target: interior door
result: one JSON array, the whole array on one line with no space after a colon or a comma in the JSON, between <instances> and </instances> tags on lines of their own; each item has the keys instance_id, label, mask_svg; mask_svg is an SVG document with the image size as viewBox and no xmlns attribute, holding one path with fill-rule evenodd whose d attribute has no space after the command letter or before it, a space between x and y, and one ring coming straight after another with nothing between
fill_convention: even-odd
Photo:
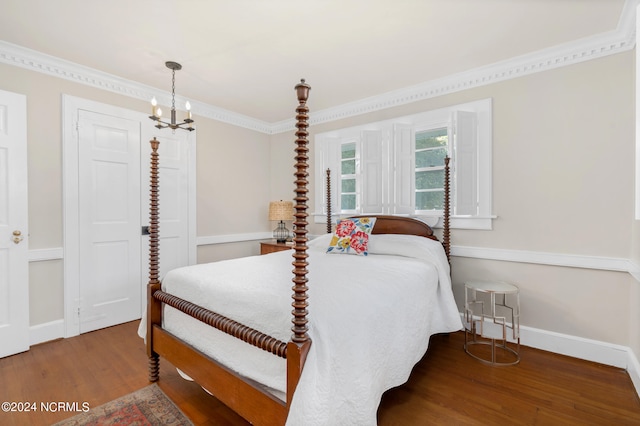
<instances>
[{"instance_id":1,"label":"interior door","mask_svg":"<svg viewBox=\"0 0 640 426\"><path fill-rule=\"evenodd\" d=\"M79 274L80 286L79 311L80 333L86 332L137 319L141 317L140 262L141 241L140 234L140 125L139 121L79 109L78 121L79 195Z\"/></svg>"},{"instance_id":2,"label":"interior door","mask_svg":"<svg viewBox=\"0 0 640 426\"><path fill-rule=\"evenodd\" d=\"M168 130L156 132L156 139L160 142L158 150L159 158L159 194L160 264L160 279L167 272L172 269L190 264L189 252L189 193L189 160L191 139L192 133L181 131L173 133ZM148 141L143 140L142 147L143 156L142 165L143 182L149 182L150 170L150 157L151 149ZM149 226L149 205L150 201L149 186L143 186L142 191L145 202L141 216L141 221L144 226ZM148 250L149 238L145 237L143 241L143 255L142 264L148 268L149 262ZM148 274L143 274L143 284L148 283ZM146 305L146 299L143 299L143 310Z\"/></svg>"},{"instance_id":3,"label":"interior door","mask_svg":"<svg viewBox=\"0 0 640 426\"><path fill-rule=\"evenodd\" d=\"M63 94L63 143L64 227L65 337L140 318L146 306L146 285L148 281L148 237L142 235L142 227L149 224L149 182L150 141L155 135L160 142L160 175L161 275L171 268L195 263L195 152L196 132L156 130L147 114Z\"/></svg>"},{"instance_id":4,"label":"interior door","mask_svg":"<svg viewBox=\"0 0 640 426\"><path fill-rule=\"evenodd\" d=\"M29 350L28 231L27 164L26 96L0 90L0 358L24 351Z\"/></svg>"}]
</instances>

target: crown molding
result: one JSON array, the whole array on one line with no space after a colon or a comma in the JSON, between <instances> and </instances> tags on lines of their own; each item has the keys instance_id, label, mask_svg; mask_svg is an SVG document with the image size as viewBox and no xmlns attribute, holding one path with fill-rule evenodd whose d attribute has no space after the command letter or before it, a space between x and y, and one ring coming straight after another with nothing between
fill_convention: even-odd
<instances>
[{"instance_id":1,"label":"crown molding","mask_svg":"<svg viewBox=\"0 0 640 426\"><path fill-rule=\"evenodd\" d=\"M607 56L633 49L635 45L636 24L635 18L639 0L626 0L616 30L600 34L471 70L449 76L311 113L309 121L312 125L334 121L470 89ZM28 69L145 101L155 96L161 104L170 102L171 94L167 92L29 49L0 40L0 62ZM295 130L295 120L291 119L270 123L201 102L191 101L192 109L195 114L221 122L267 134L275 134ZM187 100L176 97L179 101Z\"/></svg>"},{"instance_id":2,"label":"crown molding","mask_svg":"<svg viewBox=\"0 0 640 426\"><path fill-rule=\"evenodd\" d=\"M633 49L635 45L636 29L635 19L639 0L626 0L616 30L599 34L564 44L545 49L460 73L345 104L311 113L309 121L311 125L330 122L453 93L487 85L607 56ZM291 119L272 124L272 132L277 133L293 130L295 121Z\"/></svg>"},{"instance_id":3,"label":"crown molding","mask_svg":"<svg viewBox=\"0 0 640 426\"><path fill-rule=\"evenodd\" d=\"M144 101L148 101L155 96L160 104L171 104L171 93L163 90L128 80L91 68L30 49L0 40L0 62L71 81ZM269 123L201 102L191 100L193 114L264 133L271 133L271 127ZM176 97L177 102L185 102L186 98Z\"/></svg>"}]
</instances>

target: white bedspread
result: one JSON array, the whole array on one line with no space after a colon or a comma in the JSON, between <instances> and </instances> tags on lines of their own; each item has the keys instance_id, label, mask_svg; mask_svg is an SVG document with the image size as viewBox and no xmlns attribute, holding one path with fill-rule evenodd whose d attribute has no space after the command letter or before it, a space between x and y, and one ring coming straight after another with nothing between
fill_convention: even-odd
<instances>
[{"instance_id":1,"label":"white bedspread","mask_svg":"<svg viewBox=\"0 0 640 426\"><path fill-rule=\"evenodd\" d=\"M462 326L451 288L448 264L440 243L425 238L401 235L371 235L369 256L324 253L331 237L326 235L309 242L309 334L313 342L290 409L287 425L295 426L332 425L375 425L378 405L384 391L406 382L414 365L425 355L431 334L460 330ZM165 291L203 306L284 341L288 341L291 334L292 257L290 250L266 255L180 268L169 272L161 283ZM286 385L286 361L200 323L167 306L163 320L166 329L229 367L283 395Z\"/></svg>"}]
</instances>

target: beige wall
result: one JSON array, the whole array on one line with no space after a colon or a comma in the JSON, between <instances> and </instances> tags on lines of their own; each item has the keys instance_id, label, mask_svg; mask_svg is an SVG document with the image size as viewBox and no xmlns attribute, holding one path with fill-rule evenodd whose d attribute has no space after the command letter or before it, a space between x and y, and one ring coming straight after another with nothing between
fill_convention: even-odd
<instances>
[{"instance_id":1,"label":"beige wall","mask_svg":"<svg viewBox=\"0 0 640 426\"><path fill-rule=\"evenodd\" d=\"M295 187L294 183L295 179L294 174L296 161L294 159L294 153L296 137L293 131L277 134L271 136L270 152L271 170L271 186L270 190L275 198L293 200L295 195L294 191ZM310 164L310 169L309 186L313 188L313 165L311 159ZM312 145L312 139L310 136L310 141Z\"/></svg>"},{"instance_id":2,"label":"beige wall","mask_svg":"<svg viewBox=\"0 0 640 426\"><path fill-rule=\"evenodd\" d=\"M23 94L27 96L27 162L28 169L29 249L54 249L63 247L62 214L62 106L62 93L134 109L142 107L143 103L127 98L54 77L16 67L0 64L0 89ZM63 259L29 263L30 284L30 325L36 325L62 319L64 315Z\"/></svg>"},{"instance_id":3,"label":"beige wall","mask_svg":"<svg viewBox=\"0 0 640 426\"><path fill-rule=\"evenodd\" d=\"M629 346L632 332L630 298L635 288L639 288L640 284L628 273L521 263L453 257L452 266L452 277L455 297L461 311L464 301L464 282L471 279L499 279L516 284L520 290L521 312L521 325L538 329L616 344Z\"/></svg>"},{"instance_id":4,"label":"beige wall","mask_svg":"<svg viewBox=\"0 0 640 426\"><path fill-rule=\"evenodd\" d=\"M209 120L198 120L197 151L197 236L208 236L271 231L271 225L268 219L268 205L271 200L270 191L269 135Z\"/></svg>"},{"instance_id":5,"label":"beige wall","mask_svg":"<svg viewBox=\"0 0 640 426\"><path fill-rule=\"evenodd\" d=\"M631 329L629 346L634 352L639 359L640 357L640 285L635 285L632 289L629 300L630 310L630 331ZM633 220L631 236L632 240L632 245L630 258L636 269L636 279L640 280L640 220ZM634 70L636 77L633 82L633 85L636 96L635 103L635 124L636 132L635 136L636 146L636 150L640 150L640 135L638 131L640 124L640 97L638 94L640 91L637 81L638 77L638 67L637 63L640 56L636 45L635 54ZM640 174L640 164L636 163L635 167L636 179L638 183L637 175ZM634 200L640 193L640 188L636 187ZM637 162L639 152L636 152L636 160Z\"/></svg>"},{"instance_id":6,"label":"beige wall","mask_svg":"<svg viewBox=\"0 0 640 426\"><path fill-rule=\"evenodd\" d=\"M629 345L639 359L640 357L640 285L635 284L631 291L629 302L631 315L630 316L630 341ZM633 220L633 227L632 238L633 244L631 258L637 268L640 268L640 220ZM640 270L636 270L636 278L640 280ZM640 164L635 166L640 169ZM636 113L640 114L640 111Z\"/></svg>"},{"instance_id":7,"label":"beige wall","mask_svg":"<svg viewBox=\"0 0 640 426\"><path fill-rule=\"evenodd\" d=\"M494 101L493 182L493 212L498 215L492 231L455 230L454 245L633 259L637 264L640 259L640 225L633 220L634 180L634 52L628 52L424 101L311 127L311 140L316 133L419 112L490 97ZM458 258L453 261L454 291L460 301L463 280L473 277L506 279L521 285L523 310L522 325L630 346L640 355L640 284L627 273ZM268 201L293 198L293 131L270 136L198 117L197 163L197 233L200 237L270 231L272 226L266 219ZM23 69L0 64L0 89L26 94L28 105L29 220L31 249L62 247L62 186L61 97L62 93L145 112L148 103ZM30 265L31 325L63 318L62 260L34 262ZM257 254L258 242L239 243L198 247L198 262ZM311 146L309 213L313 212L313 141ZM310 225L311 232L322 233L325 225ZM309 104L313 114L313 90Z\"/></svg>"},{"instance_id":8,"label":"beige wall","mask_svg":"<svg viewBox=\"0 0 640 426\"><path fill-rule=\"evenodd\" d=\"M196 116L197 132L197 236L206 236L250 232L266 232L272 228L267 218L270 185L269 139L267 135ZM149 109L148 103L51 76L17 67L0 64L0 89L23 94L27 96L27 118L29 201L29 249L58 249L63 246L62 141L62 93L146 113ZM30 262L30 322L32 326L62 319L64 314L63 260ZM238 254L248 255L259 251L259 244L253 243L245 246ZM199 253L197 258L206 258L211 250ZM228 250L221 252L220 256L228 256Z\"/></svg>"},{"instance_id":9,"label":"beige wall","mask_svg":"<svg viewBox=\"0 0 640 426\"><path fill-rule=\"evenodd\" d=\"M260 244L255 241L245 241L241 242L214 244L206 245L199 247L197 263L206 263L216 261L232 259L243 257L260 255Z\"/></svg>"},{"instance_id":10,"label":"beige wall","mask_svg":"<svg viewBox=\"0 0 640 426\"><path fill-rule=\"evenodd\" d=\"M634 52L627 52L578 64L377 112L310 127L312 141L314 134L487 98L493 98L493 213L498 216L491 231L453 230L453 245L630 259L635 234L638 241L638 229L633 232L635 121ZM636 354L640 354L638 344L640 309L640 284L629 273L455 257L453 261L454 291L460 307L463 299L463 282L469 278L502 279L516 283L522 290L522 325L545 330L624 345L633 345ZM273 170L290 166L293 136L292 132L272 137ZM280 174L273 173L273 191L281 191L293 185ZM314 225L312 230L323 233L324 226ZM313 89L308 103L313 115ZM311 205L315 188L312 184Z\"/></svg>"},{"instance_id":11,"label":"beige wall","mask_svg":"<svg viewBox=\"0 0 640 426\"><path fill-rule=\"evenodd\" d=\"M640 286L637 281L631 283L628 302L630 315L629 316L629 340L627 346L629 346L636 356L636 358L640 359Z\"/></svg>"}]
</instances>

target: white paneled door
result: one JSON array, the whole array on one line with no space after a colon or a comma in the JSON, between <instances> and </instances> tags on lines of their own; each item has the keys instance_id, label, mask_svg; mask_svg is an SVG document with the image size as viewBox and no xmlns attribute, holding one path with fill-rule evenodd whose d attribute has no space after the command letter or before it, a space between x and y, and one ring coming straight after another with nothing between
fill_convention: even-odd
<instances>
[{"instance_id":1,"label":"white paneled door","mask_svg":"<svg viewBox=\"0 0 640 426\"><path fill-rule=\"evenodd\" d=\"M29 307L28 252L27 148L26 127L26 96L0 90L0 358L24 351L29 350Z\"/></svg>"},{"instance_id":2,"label":"white paneled door","mask_svg":"<svg viewBox=\"0 0 640 426\"><path fill-rule=\"evenodd\" d=\"M94 112L80 110L78 115L79 201L79 272L80 290L79 311L80 333L86 332L137 319L141 317L140 260L141 247L140 228L140 122Z\"/></svg>"},{"instance_id":3,"label":"white paneled door","mask_svg":"<svg viewBox=\"0 0 640 426\"><path fill-rule=\"evenodd\" d=\"M183 131L174 133L167 130L156 138L159 142L158 152L159 156L159 202L160 256L160 278L169 270L190 264L189 253L189 190L189 154L190 150L189 133ZM148 184L150 173L150 143L143 139L142 144L143 157L142 161L143 179L142 196L144 200L141 221L144 226L149 225L149 201L150 197ZM144 237L142 244L143 256L142 263L147 269L143 271L144 283L148 283L148 253L149 237Z\"/></svg>"},{"instance_id":4,"label":"white paneled door","mask_svg":"<svg viewBox=\"0 0 640 426\"><path fill-rule=\"evenodd\" d=\"M70 96L63 95L63 138L64 226L65 336L69 337L140 318L146 306L146 285L148 281L148 249L149 237L142 232L149 223L149 181L150 141L155 135L160 142L160 236L161 276L170 269L195 263L195 132L156 131L146 114Z\"/></svg>"}]
</instances>

